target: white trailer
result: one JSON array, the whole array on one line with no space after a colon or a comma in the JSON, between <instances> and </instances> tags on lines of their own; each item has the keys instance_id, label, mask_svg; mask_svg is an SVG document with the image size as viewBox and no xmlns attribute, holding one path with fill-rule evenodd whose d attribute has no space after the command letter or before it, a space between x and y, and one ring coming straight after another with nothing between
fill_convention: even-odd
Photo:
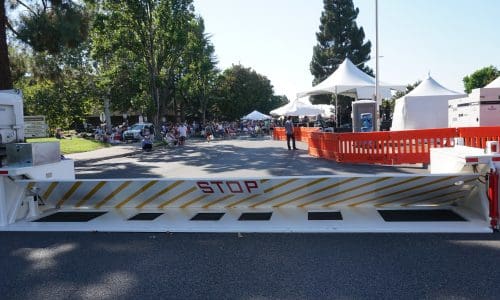
<instances>
[{"instance_id":1,"label":"white trailer","mask_svg":"<svg viewBox=\"0 0 500 300\"><path fill-rule=\"evenodd\" d=\"M448 123L449 127L468 127L491 126L500 126L500 88L480 88L478 89L474 89L470 95L466 98L453 99L448 101L449 117Z\"/></svg>"},{"instance_id":2,"label":"white trailer","mask_svg":"<svg viewBox=\"0 0 500 300\"><path fill-rule=\"evenodd\" d=\"M16 90L1 90L0 95L0 227L22 216L37 214L39 204L36 198L30 197L31 203L25 199L26 195L38 193L36 189L22 190L15 182L22 179L55 180L74 180L74 161L66 159L61 160L58 142L30 144L23 143L25 138L24 131L24 124L23 101L21 92Z\"/></svg>"}]
</instances>

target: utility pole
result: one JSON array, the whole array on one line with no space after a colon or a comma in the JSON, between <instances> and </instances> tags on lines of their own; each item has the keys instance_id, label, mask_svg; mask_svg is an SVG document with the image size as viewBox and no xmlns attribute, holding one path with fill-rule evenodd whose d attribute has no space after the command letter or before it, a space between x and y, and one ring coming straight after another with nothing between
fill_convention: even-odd
<instances>
[{"instance_id":1,"label":"utility pole","mask_svg":"<svg viewBox=\"0 0 500 300\"><path fill-rule=\"evenodd\" d=\"M379 122L380 118L379 99L379 53L378 32L378 0L375 0L375 33L376 55L376 68L375 73L376 71L376 78L375 76L376 81L375 90L376 113L375 119L374 122L374 130L377 131L379 130L380 126Z\"/></svg>"}]
</instances>

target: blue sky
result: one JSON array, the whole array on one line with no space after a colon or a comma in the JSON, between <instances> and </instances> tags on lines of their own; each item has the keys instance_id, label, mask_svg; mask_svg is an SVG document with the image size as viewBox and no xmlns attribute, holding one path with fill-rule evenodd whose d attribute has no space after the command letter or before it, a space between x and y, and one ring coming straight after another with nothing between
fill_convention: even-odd
<instances>
[{"instance_id":1,"label":"blue sky","mask_svg":"<svg viewBox=\"0 0 500 300\"><path fill-rule=\"evenodd\" d=\"M405 85L425 78L428 73L445 87L463 92L462 78L485 66L493 65L500 69L500 37L498 21L500 17L500 0L379 0L379 28L380 68L380 80L387 82ZM323 9L323 0L194 0L195 9L205 20L206 32L210 34L219 64L219 68L224 69L238 63L252 68L270 79L276 94L286 94L290 99L294 98L296 93L311 88L312 76L309 70L313 47L316 43L315 34L318 30L320 16ZM367 39L372 42L372 57L375 57L375 0L354 0L354 5L361 10L356 23L364 28ZM375 61L367 63L375 70Z\"/></svg>"}]
</instances>

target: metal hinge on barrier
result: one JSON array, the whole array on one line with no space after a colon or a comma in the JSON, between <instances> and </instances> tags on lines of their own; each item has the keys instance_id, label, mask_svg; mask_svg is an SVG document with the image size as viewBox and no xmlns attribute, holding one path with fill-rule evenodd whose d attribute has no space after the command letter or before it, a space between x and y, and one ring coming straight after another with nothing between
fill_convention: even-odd
<instances>
[{"instance_id":1,"label":"metal hinge on barrier","mask_svg":"<svg viewBox=\"0 0 500 300\"><path fill-rule=\"evenodd\" d=\"M33 201L39 205L37 206L41 206L45 205L45 204L41 195L40 194L40 188L36 187L33 187L27 191L26 196L31 196L33 197Z\"/></svg>"}]
</instances>

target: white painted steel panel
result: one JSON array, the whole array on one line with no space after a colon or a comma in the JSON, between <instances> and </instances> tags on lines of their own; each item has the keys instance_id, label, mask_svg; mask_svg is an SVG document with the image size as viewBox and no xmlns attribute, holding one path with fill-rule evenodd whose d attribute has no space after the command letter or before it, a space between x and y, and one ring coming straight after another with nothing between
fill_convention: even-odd
<instances>
[{"instance_id":1,"label":"white painted steel panel","mask_svg":"<svg viewBox=\"0 0 500 300\"><path fill-rule=\"evenodd\" d=\"M5 227L0 227L0 231L90 231L119 232L254 232L301 232L305 233L322 232L422 232L492 232L487 221L481 219L481 217L469 211L458 208L449 208L469 220L464 222L385 222L374 207L344 207L339 210L345 220L325 221L307 221L307 210L298 208L272 209L232 209L224 210L225 214L220 221L189 221L193 216L202 211L195 209L166 209L162 215L152 221L126 221L139 212L149 212L144 210L129 209L111 210L107 213L88 222L59 222L49 223L31 222L27 220L20 221ZM242 212L272 212L273 214L270 221L237 221ZM203 212L223 212L215 209L213 210L203 210Z\"/></svg>"}]
</instances>

